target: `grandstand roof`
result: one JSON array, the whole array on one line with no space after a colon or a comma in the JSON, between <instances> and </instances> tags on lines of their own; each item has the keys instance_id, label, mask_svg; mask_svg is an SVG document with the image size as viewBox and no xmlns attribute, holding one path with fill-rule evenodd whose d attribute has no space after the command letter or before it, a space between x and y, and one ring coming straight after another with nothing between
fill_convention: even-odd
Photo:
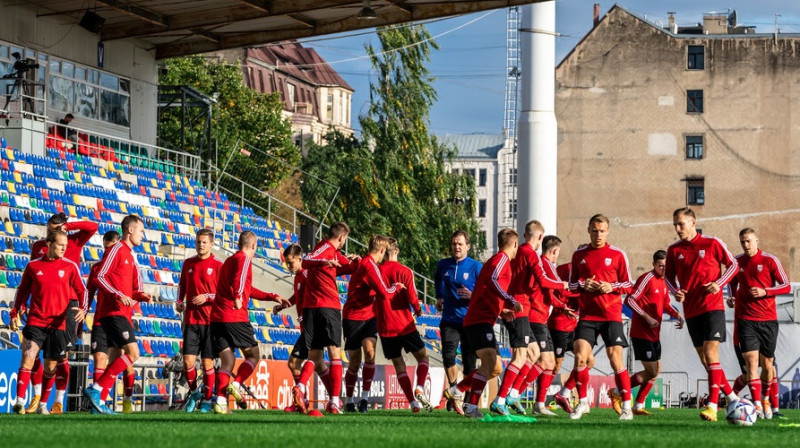
<instances>
[{"instance_id":1,"label":"grandstand roof","mask_svg":"<svg viewBox=\"0 0 800 448\"><path fill-rule=\"evenodd\" d=\"M441 144L454 146L458 152L456 158L462 159L464 158L479 159L497 159L497 154L503 147L506 139L500 134L486 134L474 133L472 134L452 134L438 135L437 138Z\"/></svg>"},{"instance_id":2,"label":"grandstand roof","mask_svg":"<svg viewBox=\"0 0 800 448\"><path fill-rule=\"evenodd\" d=\"M88 3L83 0L28 0L40 15L64 15L78 23L89 9L106 20L99 35L102 41L138 37L152 44L158 59L232 48L238 48L305 37L337 33L385 25L436 18L539 2L545 0L372 0L371 5L377 14L377 19L365 20L356 17L364 5L363 0L301 0L281 1L259 0L174 0L166 2L161 0L98 0Z\"/></svg>"}]
</instances>

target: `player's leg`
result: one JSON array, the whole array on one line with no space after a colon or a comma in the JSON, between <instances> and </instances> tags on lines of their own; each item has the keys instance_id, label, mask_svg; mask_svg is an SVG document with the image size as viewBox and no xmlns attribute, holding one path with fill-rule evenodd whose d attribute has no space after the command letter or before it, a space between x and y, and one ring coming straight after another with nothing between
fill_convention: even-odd
<instances>
[{"instance_id":1,"label":"player's leg","mask_svg":"<svg viewBox=\"0 0 800 448\"><path fill-rule=\"evenodd\" d=\"M769 384L773 376L774 369L773 360L777 343L778 329L778 325L777 321L769 321L765 322L756 322L757 326L759 339L759 360L762 370L759 385L766 384L762 389L763 393L762 406L763 417L769 419L773 418L773 414L769 399ZM753 397L754 402L757 399Z\"/></svg>"},{"instance_id":2,"label":"player's leg","mask_svg":"<svg viewBox=\"0 0 800 448\"><path fill-rule=\"evenodd\" d=\"M440 331L442 343L442 353L443 363L445 370L448 387L452 387L456 385L458 381L458 375L459 371L456 360L458 348L460 341L460 333L448 322L442 321L440 324Z\"/></svg>"},{"instance_id":3,"label":"player's leg","mask_svg":"<svg viewBox=\"0 0 800 448\"><path fill-rule=\"evenodd\" d=\"M186 400L185 410L190 413L196 409L197 404L201 397L201 392L197 390L197 381L198 375L196 363L200 350L200 342L201 337L199 325L185 325L183 333L184 337L183 350L183 357L184 377L187 382L189 390Z\"/></svg>"},{"instance_id":4,"label":"player's leg","mask_svg":"<svg viewBox=\"0 0 800 448\"><path fill-rule=\"evenodd\" d=\"M419 412L419 406L415 406L416 402L410 380L407 373L407 366L402 356L390 358L394 367L397 377L398 382L407 400L412 411L415 413Z\"/></svg>"},{"instance_id":5,"label":"player's leg","mask_svg":"<svg viewBox=\"0 0 800 448\"><path fill-rule=\"evenodd\" d=\"M478 405L487 382L496 377L502 372L502 363L495 346L490 348L481 348L477 350L476 354L481 363L480 368L478 368L472 376L469 401L464 407L465 416L472 418L481 418L482 415L478 409ZM508 416L508 410L503 411L499 406L493 406L491 410Z\"/></svg>"},{"instance_id":6,"label":"player's leg","mask_svg":"<svg viewBox=\"0 0 800 448\"><path fill-rule=\"evenodd\" d=\"M537 395L534 407L534 412L540 415L551 416L556 415L546 407L546 403L547 393L555 377L555 367L556 363L552 339L541 353L539 362L537 363L543 370L542 374L539 376L537 384Z\"/></svg>"},{"instance_id":7,"label":"player's leg","mask_svg":"<svg viewBox=\"0 0 800 448\"><path fill-rule=\"evenodd\" d=\"M213 403L213 394L215 389L216 377L216 372L214 366L214 360L211 356L212 350L207 351L209 352L204 352L201 361L203 369L203 378L202 401L200 411L203 413L208 413L212 411Z\"/></svg>"},{"instance_id":8,"label":"player's leg","mask_svg":"<svg viewBox=\"0 0 800 448\"><path fill-rule=\"evenodd\" d=\"M741 349L738 343L734 345L734 349L740 369L740 375L736 378L732 387L733 391L738 395L748 384L747 379L747 364L742 354Z\"/></svg>"},{"instance_id":9,"label":"player's leg","mask_svg":"<svg viewBox=\"0 0 800 448\"><path fill-rule=\"evenodd\" d=\"M341 311L337 309L327 308L319 308L314 310L319 313L321 328L323 329L317 333L320 338L320 343L324 345L328 351L330 361L330 396L331 400L328 405L328 411L334 414L340 414L341 399L340 401L343 368L340 350L340 346L342 339L342 322Z\"/></svg>"},{"instance_id":10,"label":"player's leg","mask_svg":"<svg viewBox=\"0 0 800 448\"><path fill-rule=\"evenodd\" d=\"M260 351L251 326L249 322L239 322L235 323L230 323L225 325L230 336L231 340L231 351L237 348L241 351L244 361L240 364L233 380L227 387L227 393L234 397L238 407L241 409L247 409L247 403L241 391L242 386L255 370L257 364L260 358Z\"/></svg>"},{"instance_id":11,"label":"player's leg","mask_svg":"<svg viewBox=\"0 0 800 448\"><path fill-rule=\"evenodd\" d=\"M597 324L594 322L581 320L575 330L575 340L573 345L574 363L573 371L575 376L579 400L579 404L570 415L570 419L579 419L584 414L590 411L590 408L587 395L590 378L588 363L592 355L592 348L596 342L598 333ZM570 392L563 387L559 395L566 398Z\"/></svg>"},{"instance_id":12,"label":"player's leg","mask_svg":"<svg viewBox=\"0 0 800 448\"><path fill-rule=\"evenodd\" d=\"M54 405L50 412L54 414L58 414L63 413L68 386L69 386L70 370L68 359L66 357L58 360L55 370L55 383L56 395Z\"/></svg>"},{"instance_id":13,"label":"player's leg","mask_svg":"<svg viewBox=\"0 0 800 448\"><path fill-rule=\"evenodd\" d=\"M512 357L511 361L506 367L501 384L494 402L495 406L506 405L506 399L517 379L527 360L527 347L530 343L530 330L527 322L517 322L524 319L515 319L512 321L502 321L509 335L510 345L512 349ZM514 400L511 399L509 404L513 406Z\"/></svg>"},{"instance_id":14,"label":"player's leg","mask_svg":"<svg viewBox=\"0 0 800 448\"><path fill-rule=\"evenodd\" d=\"M414 397L426 411L430 412L433 410L433 406L428 395L425 390L425 385L428 377L429 367L429 360L424 343L418 333L415 331L405 337L404 347L407 352L411 352L417 362L417 366L415 374L416 378L416 384L414 388Z\"/></svg>"},{"instance_id":15,"label":"player's leg","mask_svg":"<svg viewBox=\"0 0 800 448\"><path fill-rule=\"evenodd\" d=\"M773 369L772 374L772 379L769 384L769 399L773 414L773 418L782 419L786 419L786 417L780 412L779 381L777 374L777 370L774 358L772 360Z\"/></svg>"},{"instance_id":16,"label":"player's leg","mask_svg":"<svg viewBox=\"0 0 800 448\"><path fill-rule=\"evenodd\" d=\"M773 378L772 374L774 370L773 357L768 357L764 354L760 354L761 372L760 381L762 396L762 409L764 414L764 418L769 419L773 417L772 413L773 413L770 403L770 397L769 384Z\"/></svg>"},{"instance_id":17,"label":"player's leg","mask_svg":"<svg viewBox=\"0 0 800 448\"><path fill-rule=\"evenodd\" d=\"M31 372L35 362L38 358L40 349L40 344L43 340L43 336L39 330L34 331L34 327L27 326L23 328L23 340L21 345L22 357L17 378L17 397L16 402L13 407L13 412L19 414L26 414L25 405L27 391L31 378Z\"/></svg>"},{"instance_id":18,"label":"player's leg","mask_svg":"<svg viewBox=\"0 0 800 448\"><path fill-rule=\"evenodd\" d=\"M224 343L220 341L228 338L218 337L215 334L215 348L218 349L218 357L220 360L220 367L216 375L216 402L213 407L215 414L226 414L229 412L228 405L228 389L231 384L232 372L235 365L235 354L231 346L226 346L223 348ZM217 325L225 325L223 324L212 324L212 334L215 330Z\"/></svg>"},{"instance_id":19,"label":"player's leg","mask_svg":"<svg viewBox=\"0 0 800 448\"><path fill-rule=\"evenodd\" d=\"M24 412L30 414L37 413L40 408L44 378L44 371L41 359L37 357L34 361L34 363L31 369L30 383L33 387L34 391L34 395L30 401L29 406Z\"/></svg>"},{"instance_id":20,"label":"player's leg","mask_svg":"<svg viewBox=\"0 0 800 448\"><path fill-rule=\"evenodd\" d=\"M138 359L139 353L134 330L130 323L125 317L115 316L111 316L101 319L100 323L105 333L109 348L109 364L101 377L95 380L94 384L84 390L84 394L96 411L103 413L113 413L113 411L105 406L105 400L118 375L124 371ZM119 350L111 350L113 348Z\"/></svg>"},{"instance_id":21,"label":"player's leg","mask_svg":"<svg viewBox=\"0 0 800 448\"><path fill-rule=\"evenodd\" d=\"M358 405L359 412L366 413L368 408L368 402L375 372L375 357L377 338L371 337L366 337L362 342L362 348L364 356L363 361L364 362L362 370L362 395Z\"/></svg>"},{"instance_id":22,"label":"player's leg","mask_svg":"<svg viewBox=\"0 0 800 448\"><path fill-rule=\"evenodd\" d=\"M530 362L530 366L526 369L524 365L520 372L520 377L523 370L527 371L527 373L522 381L515 382L514 386L518 392L515 396L525 393L530 385L544 372L538 362L541 354L540 347L539 338L543 338L540 324L529 324L530 334L530 342L527 346L526 361L526 365ZM524 409L521 404L517 407L518 400L513 406L515 411L521 413Z\"/></svg>"},{"instance_id":23,"label":"player's leg","mask_svg":"<svg viewBox=\"0 0 800 448\"><path fill-rule=\"evenodd\" d=\"M607 342L606 352L612 368L615 373L615 378L616 388L622 397L622 407L620 415L620 420L628 420L632 419L632 410L631 387L630 377L622 358L623 346L619 345L608 346Z\"/></svg>"},{"instance_id":24,"label":"player's leg","mask_svg":"<svg viewBox=\"0 0 800 448\"><path fill-rule=\"evenodd\" d=\"M651 414L645 408L645 402L648 395L652 388L661 369L661 365L660 360L652 361L642 360L643 370L635 374L631 382L631 388L639 386L634 406L634 414L646 416Z\"/></svg>"},{"instance_id":25,"label":"player's leg","mask_svg":"<svg viewBox=\"0 0 800 448\"><path fill-rule=\"evenodd\" d=\"M45 357L45 361L40 363L40 368L42 371L42 379L39 385L41 389L38 406L34 411L34 413L43 414L50 414L47 405L52 389L55 383L56 378L57 362L50 362L50 360Z\"/></svg>"},{"instance_id":26,"label":"player's leg","mask_svg":"<svg viewBox=\"0 0 800 448\"><path fill-rule=\"evenodd\" d=\"M360 346L358 349L352 350L346 350L348 355L349 361L348 367L345 373L345 405L344 412L356 412L355 404L353 401L353 397L354 391L358 378L359 371L362 363L362 350Z\"/></svg>"},{"instance_id":27,"label":"player's leg","mask_svg":"<svg viewBox=\"0 0 800 448\"><path fill-rule=\"evenodd\" d=\"M308 404L307 395L307 385L315 369L315 362L309 359L309 353L304 338L301 337L296 343L291 352L289 363L291 369L295 380L295 384L292 389L293 404L292 405L295 411L302 413L306 413Z\"/></svg>"}]
</instances>

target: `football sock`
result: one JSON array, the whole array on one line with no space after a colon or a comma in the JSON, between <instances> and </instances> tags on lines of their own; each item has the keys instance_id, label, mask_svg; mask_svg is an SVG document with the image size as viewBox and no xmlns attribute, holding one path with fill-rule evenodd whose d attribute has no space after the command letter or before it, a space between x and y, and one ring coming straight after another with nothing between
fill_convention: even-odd
<instances>
[{"instance_id":1,"label":"football sock","mask_svg":"<svg viewBox=\"0 0 800 448\"><path fill-rule=\"evenodd\" d=\"M546 400L548 390L554 379L555 375L553 370L545 370L538 380L538 386L536 402L539 403L544 403Z\"/></svg>"},{"instance_id":2,"label":"football sock","mask_svg":"<svg viewBox=\"0 0 800 448\"><path fill-rule=\"evenodd\" d=\"M188 385L190 391L194 392L197 388L197 372L195 366L193 366L185 370L185 375Z\"/></svg>"}]
</instances>

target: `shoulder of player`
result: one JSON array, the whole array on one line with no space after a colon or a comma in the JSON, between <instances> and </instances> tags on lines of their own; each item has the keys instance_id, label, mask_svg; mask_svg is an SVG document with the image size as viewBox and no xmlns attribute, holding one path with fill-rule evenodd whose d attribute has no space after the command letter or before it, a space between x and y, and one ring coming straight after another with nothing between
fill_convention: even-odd
<instances>
[{"instance_id":1,"label":"shoulder of player","mask_svg":"<svg viewBox=\"0 0 800 448\"><path fill-rule=\"evenodd\" d=\"M761 255L766 259L770 260L773 263L777 265L781 263L780 262L778 258L774 255L766 252L765 251L761 251Z\"/></svg>"},{"instance_id":2,"label":"shoulder of player","mask_svg":"<svg viewBox=\"0 0 800 448\"><path fill-rule=\"evenodd\" d=\"M627 259L627 255L624 250L615 246L611 245L609 245L608 248L609 250L618 254Z\"/></svg>"},{"instance_id":3,"label":"shoulder of player","mask_svg":"<svg viewBox=\"0 0 800 448\"><path fill-rule=\"evenodd\" d=\"M649 283L652 279L656 278L655 277L652 271L649 271L645 273L641 275L640 275L636 282L641 285L642 284Z\"/></svg>"},{"instance_id":4,"label":"shoulder of player","mask_svg":"<svg viewBox=\"0 0 800 448\"><path fill-rule=\"evenodd\" d=\"M77 272L80 273L80 268L78 264L71 260L65 257L61 257L63 258L60 258L61 262L66 264L68 266L74 267Z\"/></svg>"}]
</instances>

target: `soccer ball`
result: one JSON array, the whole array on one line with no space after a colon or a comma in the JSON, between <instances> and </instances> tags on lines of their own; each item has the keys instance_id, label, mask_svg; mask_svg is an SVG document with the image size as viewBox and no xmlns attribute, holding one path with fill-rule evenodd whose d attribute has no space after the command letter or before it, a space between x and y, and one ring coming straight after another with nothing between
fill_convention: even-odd
<instances>
[{"instance_id":1,"label":"soccer ball","mask_svg":"<svg viewBox=\"0 0 800 448\"><path fill-rule=\"evenodd\" d=\"M743 398L732 402L727 406L726 417L728 422L733 425L744 426L751 426L756 422L757 416L755 406L748 400Z\"/></svg>"}]
</instances>

